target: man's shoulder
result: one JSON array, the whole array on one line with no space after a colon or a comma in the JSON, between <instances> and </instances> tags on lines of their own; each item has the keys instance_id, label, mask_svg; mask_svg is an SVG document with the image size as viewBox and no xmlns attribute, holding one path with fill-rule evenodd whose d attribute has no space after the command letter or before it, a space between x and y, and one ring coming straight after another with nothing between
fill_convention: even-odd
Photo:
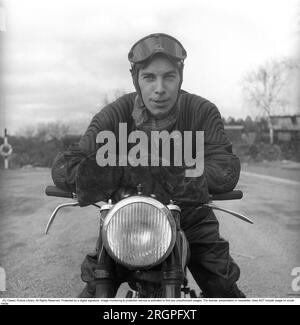
<instances>
[{"instance_id":1,"label":"man's shoulder","mask_svg":"<svg viewBox=\"0 0 300 325\"><path fill-rule=\"evenodd\" d=\"M131 92L133 93L127 93L121 96L115 100L101 108L99 112L94 115L98 118L100 118L106 115L124 115L131 114L133 108L134 100L136 96L136 92Z\"/></svg>"},{"instance_id":2,"label":"man's shoulder","mask_svg":"<svg viewBox=\"0 0 300 325\"><path fill-rule=\"evenodd\" d=\"M186 91L183 90L181 93L181 104L184 108L185 110L190 111L198 111L202 113L207 112L207 110L217 109L216 105L214 103L207 99L203 97L196 94L190 93Z\"/></svg>"},{"instance_id":3,"label":"man's shoulder","mask_svg":"<svg viewBox=\"0 0 300 325\"><path fill-rule=\"evenodd\" d=\"M131 93L126 93L123 95L119 97L113 102L110 104L121 104L119 105L126 104L133 104L136 96L138 94L135 92L129 92Z\"/></svg>"}]
</instances>

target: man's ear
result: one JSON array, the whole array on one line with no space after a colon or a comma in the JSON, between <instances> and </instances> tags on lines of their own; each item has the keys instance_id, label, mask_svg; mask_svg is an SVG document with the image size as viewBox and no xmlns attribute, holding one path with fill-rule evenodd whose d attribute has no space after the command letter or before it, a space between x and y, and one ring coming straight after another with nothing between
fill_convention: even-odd
<instances>
[{"instance_id":1,"label":"man's ear","mask_svg":"<svg viewBox=\"0 0 300 325\"><path fill-rule=\"evenodd\" d=\"M136 83L139 82L135 79L134 75L130 76L132 77L132 82L135 87L137 86Z\"/></svg>"},{"instance_id":2,"label":"man's ear","mask_svg":"<svg viewBox=\"0 0 300 325\"><path fill-rule=\"evenodd\" d=\"M184 63L182 62L180 67L179 70L180 79L181 79L180 83L180 87L179 87L180 89L183 82L183 75L184 67Z\"/></svg>"},{"instance_id":3,"label":"man's ear","mask_svg":"<svg viewBox=\"0 0 300 325\"><path fill-rule=\"evenodd\" d=\"M181 71L181 74L183 78L184 64L185 63L181 63L181 66L179 71Z\"/></svg>"}]
</instances>

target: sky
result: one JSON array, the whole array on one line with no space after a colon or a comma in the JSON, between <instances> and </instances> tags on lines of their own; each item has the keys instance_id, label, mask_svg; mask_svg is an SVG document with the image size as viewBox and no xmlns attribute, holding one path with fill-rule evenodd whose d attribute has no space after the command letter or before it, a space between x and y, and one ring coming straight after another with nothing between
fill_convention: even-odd
<instances>
[{"instance_id":1,"label":"sky","mask_svg":"<svg viewBox=\"0 0 300 325\"><path fill-rule=\"evenodd\" d=\"M243 118L254 113L243 99L241 83L245 74L255 69L268 60L284 57L296 57L299 25L300 7L299 0L184 0L153 0L149 1L129 0L0 0L2 5L0 16L1 71L0 132L6 127L10 134L16 133L30 125L57 121L73 125L73 128L83 132L94 115L103 105L104 95L111 99L118 90L129 92L134 91L129 71L128 52L133 43L148 34L156 32L168 33L180 40L188 54L185 65L183 89L206 98L215 103L224 117Z\"/></svg>"}]
</instances>

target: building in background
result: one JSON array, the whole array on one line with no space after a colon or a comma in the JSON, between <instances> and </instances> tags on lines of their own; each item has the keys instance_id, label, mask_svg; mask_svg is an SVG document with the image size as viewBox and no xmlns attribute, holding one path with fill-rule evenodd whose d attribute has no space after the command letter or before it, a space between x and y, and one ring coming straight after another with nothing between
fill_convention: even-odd
<instances>
[{"instance_id":1,"label":"building in background","mask_svg":"<svg viewBox=\"0 0 300 325\"><path fill-rule=\"evenodd\" d=\"M224 126L226 134L231 142L236 143L242 142L244 126L243 125L239 125L225 124L225 126Z\"/></svg>"},{"instance_id":2,"label":"building in background","mask_svg":"<svg viewBox=\"0 0 300 325\"><path fill-rule=\"evenodd\" d=\"M280 116L271 116L271 120L274 127L274 136L275 140L280 141L289 141L300 140L300 115L284 115Z\"/></svg>"}]
</instances>

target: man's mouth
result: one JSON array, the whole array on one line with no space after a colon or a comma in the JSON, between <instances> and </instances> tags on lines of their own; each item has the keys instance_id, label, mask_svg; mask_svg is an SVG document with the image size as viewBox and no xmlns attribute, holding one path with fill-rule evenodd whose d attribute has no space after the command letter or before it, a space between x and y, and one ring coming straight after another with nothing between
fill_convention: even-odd
<instances>
[{"instance_id":1,"label":"man's mouth","mask_svg":"<svg viewBox=\"0 0 300 325\"><path fill-rule=\"evenodd\" d=\"M152 101L157 104L160 105L162 105L168 102L168 99L160 100L155 100L153 99Z\"/></svg>"}]
</instances>

